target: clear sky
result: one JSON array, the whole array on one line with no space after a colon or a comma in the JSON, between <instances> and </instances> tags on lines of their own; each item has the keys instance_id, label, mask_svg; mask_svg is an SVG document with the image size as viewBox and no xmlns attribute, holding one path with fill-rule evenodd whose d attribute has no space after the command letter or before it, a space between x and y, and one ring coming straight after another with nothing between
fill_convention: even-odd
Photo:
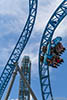
<instances>
[{"instance_id":1,"label":"clear sky","mask_svg":"<svg viewBox=\"0 0 67 100\"><path fill-rule=\"evenodd\" d=\"M7 62L12 51L23 29L25 23L28 16L28 0L0 0L0 76L2 72L4 67ZM38 3L38 11L35 25L32 33L27 45L26 46L24 51L20 58L19 63L20 64L23 56L26 55L30 56L31 62L32 62L31 77L31 86L38 99L38 100L42 100L40 88L39 78L38 61L38 56L40 43L43 32L48 21L51 16L55 10L58 6L63 0L39 0ZM57 69L52 69L51 67L50 72L51 84L54 98L56 98L53 100L67 100L67 51L65 51L65 52L62 57L63 57L64 61L64 63ZM67 24L67 15L66 17L61 23L58 27L55 32L54 37L58 36L62 36L63 40L63 44L67 49L67 28L66 30ZM11 92L9 100L16 100L18 98L19 80L19 75L17 75L16 79ZM5 93L4 95L2 99L3 100L4 100ZM6 88L6 90L5 92L8 90Z\"/></svg>"}]
</instances>

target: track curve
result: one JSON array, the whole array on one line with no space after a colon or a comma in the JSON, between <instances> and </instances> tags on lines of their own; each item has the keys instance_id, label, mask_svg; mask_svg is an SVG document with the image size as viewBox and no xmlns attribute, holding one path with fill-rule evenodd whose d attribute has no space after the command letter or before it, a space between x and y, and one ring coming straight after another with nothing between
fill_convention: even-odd
<instances>
[{"instance_id":1,"label":"track curve","mask_svg":"<svg viewBox=\"0 0 67 100\"><path fill-rule=\"evenodd\" d=\"M53 100L53 97L51 87L50 80L49 71L49 67L44 64L44 62L42 63L40 63L40 56L44 56L44 52L43 54L42 49L43 46L47 46L47 45L52 39L52 35L53 37L54 31L55 31L57 27L63 19L67 14L67 0L64 0L59 6L53 14L48 22L43 34L40 45L39 54L39 71L40 81L42 96L43 100L47 100L47 99L51 98L51 100Z\"/></svg>"},{"instance_id":2,"label":"track curve","mask_svg":"<svg viewBox=\"0 0 67 100\"><path fill-rule=\"evenodd\" d=\"M0 77L0 99L1 99L6 87L7 87L9 81L15 68L14 63L15 62L17 62L19 60L20 56L26 45L28 41L32 31L35 21L37 12L37 8L38 0L29 0L29 15L24 28L18 41L9 59L6 65L5 66L5 67Z\"/></svg>"}]
</instances>

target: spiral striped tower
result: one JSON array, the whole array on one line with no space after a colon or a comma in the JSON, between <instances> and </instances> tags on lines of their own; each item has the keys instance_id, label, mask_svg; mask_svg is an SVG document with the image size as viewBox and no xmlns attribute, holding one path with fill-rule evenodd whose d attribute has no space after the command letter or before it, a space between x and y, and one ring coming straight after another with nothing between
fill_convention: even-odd
<instances>
[{"instance_id":1,"label":"spiral striped tower","mask_svg":"<svg viewBox=\"0 0 67 100\"><path fill-rule=\"evenodd\" d=\"M31 81L30 83L31 79L31 62L29 56L24 56L23 60L22 61L21 69L24 76L27 81L27 83L28 81L30 85ZM29 91L27 87L21 78L20 76L19 87L19 100L30 100L30 95Z\"/></svg>"}]
</instances>

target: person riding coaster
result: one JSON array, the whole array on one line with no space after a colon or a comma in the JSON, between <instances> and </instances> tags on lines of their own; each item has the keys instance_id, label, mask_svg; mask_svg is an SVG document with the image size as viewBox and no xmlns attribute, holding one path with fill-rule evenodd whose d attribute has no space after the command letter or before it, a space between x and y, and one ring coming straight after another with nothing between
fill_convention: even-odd
<instances>
[{"instance_id":1,"label":"person riding coaster","mask_svg":"<svg viewBox=\"0 0 67 100\"><path fill-rule=\"evenodd\" d=\"M52 46L51 44L50 55L48 55L46 60L45 65L52 66L52 67L56 67L56 69L58 65L59 67L59 63L60 65L63 61L64 63L63 59L62 59L59 57L61 53L65 51L65 49L62 44L62 43L58 41L59 42L55 43L56 44ZM43 46L42 49L43 54L46 54L47 52L47 46ZM44 56L40 56L40 61L42 64L44 60ZM52 41L51 43L53 43Z\"/></svg>"},{"instance_id":2,"label":"person riding coaster","mask_svg":"<svg viewBox=\"0 0 67 100\"><path fill-rule=\"evenodd\" d=\"M63 54L61 53L65 51L65 49L62 44L62 43L59 42L54 48L54 52L58 54Z\"/></svg>"},{"instance_id":3,"label":"person riding coaster","mask_svg":"<svg viewBox=\"0 0 67 100\"><path fill-rule=\"evenodd\" d=\"M42 50L45 54L47 50L47 46L43 46L42 49Z\"/></svg>"},{"instance_id":4,"label":"person riding coaster","mask_svg":"<svg viewBox=\"0 0 67 100\"><path fill-rule=\"evenodd\" d=\"M47 62L48 66L56 67L56 69L58 65L59 67L59 63L60 65L63 61L64 62L62 58L61 60L61 58L56 56L55 58L55 55L52 59L48 59L47 57Z\"/></svg>"},{"instance_id":5,"label":"person riding coaster","mask_svg":"<svg viewBox=\"0 0 67 100\"><path fill-rule=\"evenodd\" d=\"M58 65L59 67L59 63L60 65L63 61L64 63L63 59L58 56L54 55L56 56L51 57L51 56L46 59L46 61L45 65L51 66L52 67L57 68ZM42 64L43 63L44 57L45 56L40 56L40 60Z\"/></svg>"},{"instance_id":6,"label":"person riding coaster","mask_svg":"<svg viewBox=\"0 0 67 100\"><path fill-rule=\"evenodd\" d=\"M59 42L59 43L54 46L56 47L52 47L51 45L51 51L55 53L55 54L60 56L60 54L61 54L65 51L65 47L63 47L62 43ZM42 52L45 53L46 53L47 49L47 46L43 46L42 48Z\"/></svg>"}]
</instances>

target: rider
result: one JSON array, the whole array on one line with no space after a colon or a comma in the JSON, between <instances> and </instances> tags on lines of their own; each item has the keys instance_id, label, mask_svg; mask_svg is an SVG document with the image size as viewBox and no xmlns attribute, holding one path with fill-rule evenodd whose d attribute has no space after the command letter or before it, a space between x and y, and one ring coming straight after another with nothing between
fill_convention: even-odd
<instances>
[{"instance_id":1,"label":"rider","mask_svg":"<svg viewBox=\"0 0 67 100\"><path fill-rule=\"evenodd\" d=\"M44 58L44 56L40 56L40 61L43 62Z\"/></svg>"},{"instance_id":2,"label":"rider","mask_svg":"<svg viewBox=\"0 0 67 100\"><path fill-rule=\"evenodd\" d=\"M46 53L47 47L45 46L43 46L42 50L45 54Z\"/></svg>"}]
</instances>

